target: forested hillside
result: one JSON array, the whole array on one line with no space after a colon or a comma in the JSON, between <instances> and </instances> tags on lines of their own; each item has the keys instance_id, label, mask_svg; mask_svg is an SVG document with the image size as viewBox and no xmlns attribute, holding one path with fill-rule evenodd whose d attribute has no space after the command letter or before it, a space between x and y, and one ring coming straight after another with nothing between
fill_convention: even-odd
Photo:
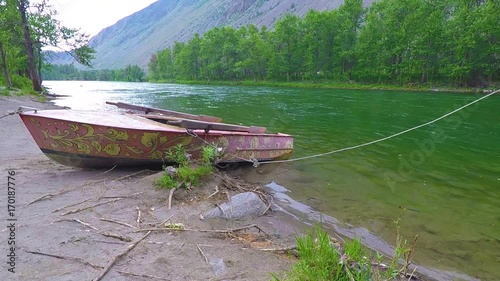
<instances>
[{"instance_id":1,"label":"forested hillside","mask_svg":"<svg viewBox=\"0 0 500 281\"><path fill-rule=\"evenodd\" d=\"M276 21L288 13L303 16L311 9L318 10L335 9L344 2L340 0L316 0L312 1L298 0L165 0L159 0L150 6L119 21L114 25L104 29L97 35L91 39L90 44L96 51L93 67L97 69L111 69L122 68L129 64L136 65L146 68L151 55L166 47L173 46L175 41L185 42L192 38L196 33L203 34L213 27L230 26L237 28L249 24L253 24L259 27L264 25L272 27ZM48 62L56 64L65 64L73 62L69 56L57 56ZM365 0L365 5L369 5L373 0Z\"/></svg>"},{"instance_id":2,"label":"forested hillside","mask_svg":"<svg viewBox=\"0 0 500 281\"><path fill-rule=\"evenodd\" d=\"M270 79L274 81L338 81L343 82L412 84L443 83L459 86L481 87L500 80L500 1L428 0L382 0L372 4L368 9L363 8L363 0L347 0L338 10L324 11L309 11L304 18L289 14L278 20L275 26L257 28L254 24L240 27L215 27L201 36L196 34L186 43L176 42L172 47L159 51L150 58L149 67L150 78L154 81L178 79L191 80L261 80Z\"/></svg>"}]
</instances>

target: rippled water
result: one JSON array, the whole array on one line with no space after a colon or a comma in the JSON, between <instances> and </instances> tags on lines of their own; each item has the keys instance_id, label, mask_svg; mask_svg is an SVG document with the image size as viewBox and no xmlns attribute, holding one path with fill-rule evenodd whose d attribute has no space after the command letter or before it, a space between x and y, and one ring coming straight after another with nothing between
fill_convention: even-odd
<instances>
[{"instance_id":1,"label":"rippled water","mask_svg":"<svg viewBox=\"0 0 500 281\"><path fill-rule=\"evenodd\" d=\"M396 232L394 222L405 207L401 227L402 234L408 237L419 234L416 262L423 265L460 272L485 280L500 279L500 154L500 96L495 95L463 111L431 125L387 141L358 149L294 163L288 166L285 174L274 180L292 191L292 197L311 206L316 210L355 226L364 227L388 241L394 241ZM64 82L46 81L44 85L51 87L53 92L71 96L56 100L56 104L78 109L115 109L104 105L105 101L120 101L200 114L220 116L227 122L268 127L269 131L279 131L295 135L295 157L306 156L368 142L432 120L478 97L469 94L315 89L296 89L255 87L195 86L141 83L91 82Z\"/></svg>"}]
</instances>

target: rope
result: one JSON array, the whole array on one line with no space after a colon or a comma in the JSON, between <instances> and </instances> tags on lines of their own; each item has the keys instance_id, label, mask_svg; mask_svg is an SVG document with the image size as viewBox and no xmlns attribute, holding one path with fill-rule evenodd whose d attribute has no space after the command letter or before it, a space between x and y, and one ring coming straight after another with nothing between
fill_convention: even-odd
<instances>
[{"instance_id":1,"label":"rope","mask_svg":"<svg viewBox=\"0 0 500 281\"><path fill-rule=\"evenodd\" d=\"M8 112L7 114L0 116L0 120L1 119L8 116L17 114L19 112Z\"/></svg>"},{"instance_id":2,"label":"rope","mask_svg":"<svg viewBox=\"0 0 500 281\"><path fill-rule=\"evenodd\" d=\"M1 119L8 116L22 113L24 109L25 110L28 110L35 111L35 114L38 110L38 109L30 107L20 106L16 111L12 111L7 113L7 114L0 116L0 120Z\"/></svg>"},{"instance_id":3,"label":"rope","mask_svg":"<svg viewBox=\"0 0 500 281\"><path fill-rule=\"evenodd\" d=\"M430 121L411 128L389 136L366 143L344 148L327 152L298 158L285 160L281 160L265 162L259 164L265 164L286 163L315 158L324 156L345 151L351 150L363 147L384 141L404 134L431 124L436 122L449 116L474 104L495 94L500 92L500 89L495 91L473 101L440 117L437 118Z\"/></svg>"}]
</instances>

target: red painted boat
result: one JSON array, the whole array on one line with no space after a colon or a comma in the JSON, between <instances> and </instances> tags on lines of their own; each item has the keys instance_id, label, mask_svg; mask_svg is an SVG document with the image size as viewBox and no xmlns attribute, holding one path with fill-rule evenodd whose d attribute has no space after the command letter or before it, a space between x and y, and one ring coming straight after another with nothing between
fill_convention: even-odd
<instances>
[{"instance_id":1,"label":"red painted boat","mask_svg":"<svg viewBox=\"0 0 500 281\"><path fill-rule=\"evenodd\" d=\"M184 149L196 159L204 146L210 145L218 147L220 163L246 162L250 161L259 162L288 158L293 152L293 136L279 133L273 134L265 133L265 128L259 127L249 127L199 120L219 120L208 117L188 119L170 115L152 114L146 110L146 114L138 114L115 112L99 111L57 110L32 110L20 113L21 118L40 149L50 158L61 164L83 168L103 168L117 166L156 166L160 168L162 164L173 162L167 157L167 152L177 145L182 145Z\"/></svg>"}]
</instances>

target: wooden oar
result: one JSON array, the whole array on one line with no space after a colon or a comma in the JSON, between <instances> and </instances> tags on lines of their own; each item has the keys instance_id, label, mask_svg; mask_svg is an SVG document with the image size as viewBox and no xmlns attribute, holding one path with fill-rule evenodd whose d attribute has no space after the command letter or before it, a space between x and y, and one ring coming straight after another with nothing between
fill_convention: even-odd
<instances>
[{"instance_id":1,"label":"wooden oar","mask_svg":"<svg viewBox=\"0 0 500 281\"><path fill-rule=\"evenodd\" d=\"M144 111L147 115L147 113L154 112L163 114L174 117L183 118L202 121L207 122L220 122L223 120L219 117L200 115L194 115L186 113L179 112L168 110L148 107L135 105L126 103L118 102L117 103L106 101L106 104L113 105L125 109L129 109L139 111Z\"/></svg>"},{"instance_id":2,"label":"wooden oar","mask_svg":"<svg viewBox=\"0 0 500 281\"><path fill-rule=\"evenodd\" d=\"M136 114L134 115L143 117L163 123L176 126L183 128L196 130L194 129L204 130L207 132L211 130L224 131L229 131L246 132L250 133L257 134L265 133L267 129L265 127L249 126L251 127L237 125L214 122L208 122L189 119L176 118L165 116L149 114Z\"/></svg>"}]
</instances>

